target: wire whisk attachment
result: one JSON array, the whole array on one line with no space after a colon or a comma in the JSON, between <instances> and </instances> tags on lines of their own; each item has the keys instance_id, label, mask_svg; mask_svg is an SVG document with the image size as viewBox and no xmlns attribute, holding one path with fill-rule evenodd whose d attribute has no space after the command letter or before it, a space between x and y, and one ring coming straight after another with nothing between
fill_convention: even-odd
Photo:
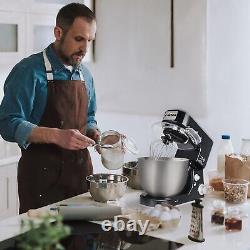
<instances>
[{"instance_id":1,"label":"wire whisk attachment","mask_svg":"<svg viewBox=\"0 0 250 250\"><path fill-rule=\"evenodd\" d=\"M176 143L174 142L169 143L165 144L160 139L155 141L150 144L150 157L155 160L159 160L161 158L171 158L175 157L175 155L177 151L178 148Z\"/></svg>"}]
</instances>

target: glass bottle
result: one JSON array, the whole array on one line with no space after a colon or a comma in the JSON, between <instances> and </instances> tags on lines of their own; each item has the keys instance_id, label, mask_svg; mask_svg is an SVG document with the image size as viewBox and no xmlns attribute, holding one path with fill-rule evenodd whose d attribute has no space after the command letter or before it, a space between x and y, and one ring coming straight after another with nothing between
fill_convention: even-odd
<instances>
[{"instance_id":1,"label":"glass bottle","mask_svg":"<svg viewBox=\"0 0 250 250\"><path fill-rule=\"evenodd\" d=\"M230 136L231 135L222 135L220 144L218 152L217 161L217 170L224 178L225 174L225 155L228 155L233 153L234 151L232 143Z\"/></svg>"},{"instance_id":2,"label":"glass bottle","mask_svg":"<svg viewBox=\"0 0 250 250\"><path fill-rule=\"evenodd\" d=\"M250 139L244 138L242 138L241 141L241 147L240 154L246 156L250 156Z\"/></svg>"}]
</instances>

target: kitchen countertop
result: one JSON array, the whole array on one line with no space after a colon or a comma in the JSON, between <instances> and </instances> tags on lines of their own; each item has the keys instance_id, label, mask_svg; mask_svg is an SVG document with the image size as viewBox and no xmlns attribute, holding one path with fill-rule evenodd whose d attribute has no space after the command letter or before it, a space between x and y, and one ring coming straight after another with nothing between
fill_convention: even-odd
<instances>
[{"instance_id":1,"label":"kitchen countertop","mask_svg":"<svg viewBox=\"0 0 250 250\"><path fill-rule=\"evenodd\" d=\"M185 245L179 249L186 250L191 249L195 250L196 249L225 249L229 250L244 249L250 249L249 234L250 236L250 218L244 218L243 220L242 231L238 232L226 232L224 225L215 225L211 223L211 212L212 202L216 199L220 200L224 200L222 192L218 192L213 194L208 195L203 199L202 204L204 206L203 213L203 237L205 238L205 242L201 243L194 242L188 239L188 237L191 219L192 206L191 203L178 206L181 212L182 217L180 222L177 228L173 230L163 229L159 229L156 231L149 232L148 235L159 238L180 243ZM134 192L127 196L122 199L122 206L132 207L136 207L140 206L138 197L140 192ZM242 205L237 205L227 204L227 206L238 206L243 212L248 212L250 217L250 199L248 199L246 203Z\"/></svg>"},{"instance_id":2,"label":"kitchen countertop","mask_svg":"<svg viewBox=\"0 0 250 250\"><path fill-rule=\"evenodd\" d=\"M192 208L191 204L184 204L179 206L182 215L181 220L177 228L171 230L167 229L158 229L158 230L149 232L148 235L158 238L184 244L180 249L186 250L191 249L225 249L229 250L238 249L250 249L249 237L250 233L250 222L248 217L243 219L242 232L225 232L224 226L216 225L211 224L210 220L211 218L211 204L214 199L223 199L222 194L216 194L214 195L208 195L203 199L202 204L204 205L203 214L203 235L205 239L205 242L199 244L188 239ZM16 236L20 234L20 223L22 218L27 218L27 214L24 214L17 216L0 221L0 242ZM139 203L139 196L141 191L130 190L120 199L119 204L123 209L130 209L142 207ZM92 202L89 192L63 201L63 203L84 203L87 201ZM242 210L246 211L250 213L250 199L245 204L240 206ZM99 224L101 222L94 222Z\"/></svg>"}]
</instances>

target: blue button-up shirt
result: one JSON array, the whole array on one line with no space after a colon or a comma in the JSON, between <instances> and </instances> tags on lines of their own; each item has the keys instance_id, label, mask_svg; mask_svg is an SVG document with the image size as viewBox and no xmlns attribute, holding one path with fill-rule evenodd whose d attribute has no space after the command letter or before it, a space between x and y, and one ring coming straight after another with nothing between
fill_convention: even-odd
<instances>
[{"instance_id":1,"label":"blue button-up shirt","mask_svg":"<svg viewBox=\"0 0 250 250\"><path fill-rule=\"evenodd\" d=\"M27 141L32 129L38 125L44 112L47 100L47 81L44 62L42 52L24 59L16 65L6 79L4 87L4 96L0 108L0 134L5 140L18 143L21 147L26 148L29 144ZM51 44L47 49L47 55L52 67L53 73L53 78L56 80L80 80L80 69L86 82L85 83L88 99L87 129L95 128L97 124L95 119L96 105L96 99L94 86L92 76L86 67L81 64L80 68L75 68L71 71L64 66L55 53Z\"/></svg>"}]
</instances>

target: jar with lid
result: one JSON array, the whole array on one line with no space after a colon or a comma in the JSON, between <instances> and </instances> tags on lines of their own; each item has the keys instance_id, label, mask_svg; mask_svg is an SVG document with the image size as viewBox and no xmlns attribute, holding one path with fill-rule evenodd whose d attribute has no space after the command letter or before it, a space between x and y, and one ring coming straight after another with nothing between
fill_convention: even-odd
<instances>
[{"instance_id":1,"label":"jar with lid","mask_svg":"<svg viewBox=\"0 0 250 250\"><path fill-rule=\"evenodd\" d=\"M118 169L122 167L124 163L124 156L127 151L128 151L134 154L138 154L138 150L134 140L116 131L112 130L108 130L108 131L102 133L101 136L100 144L105 145L110 145L113 147L109 148L100 148L101 157L101 161L103 165L103 166L110 170L114 170Z\"/></svg>"},{"instance_id":2,"label":"jar with lid","mask_svg":"<svg viewBox=\"0 0 250 250\"><path fill-rule=\"evenodd\" d=\"M226 215L225 222L225 230L228 231L241 231L242 229L242 220L239 209L238 207L229 207Z\"/></svg>"},{"instance_id":3,"label":"jar with lid","mask_svg":"<svg viewBox=\"0 0 250 250\"><path fill-rule=\"evenodd\" d=\"M225 202L219 200L215 200L213 203L212 211L211 216L211 223L215 224L222 225L224 224L225 212Z\"/></svg>"},{"instance_id":4,"label":"jar with lid","mask_svg":"<svg viewBox=\"0 0 250 250\"><path fill-rule=\"evenodd\" d=\"M250 156L250 139L246 138L242 138L241 141L241 147L240 154L246 156Z\"/></svg>"}]
</instances>

